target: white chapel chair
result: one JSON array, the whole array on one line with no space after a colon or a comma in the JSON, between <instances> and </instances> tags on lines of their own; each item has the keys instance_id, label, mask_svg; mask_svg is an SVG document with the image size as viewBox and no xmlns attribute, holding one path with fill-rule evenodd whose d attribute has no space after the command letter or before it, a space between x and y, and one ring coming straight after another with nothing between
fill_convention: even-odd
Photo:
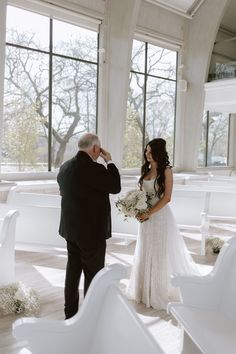
<instances>
[{"instance_id":1,"label":"white chapel chair","mask_svg":"<svg viewBox=\"0 0 236 354\"><path fill-rule=\"evenodd\" d=\"M9 210L2 220L2 224L0 234L0 286L3 286L15 281L15 239L16 221L19 214L18 210Z\"/></svg>"},{"instance_id":2,"label":"white chapel chair","mask_svg":"<svg viewBox=\"0 0 236 354\"><path fill-rule=\"evenodd\" d=\"M124 266L118 264L114 264L101 270L95 277L92 282L82 305L78 313L70 319L63 321L50 320L46 319L24 318L17 320L13 325L13 334L17 340L26 340L29 351L26 353L39 354L136 354L164 354L164 352L141 321L132 307L120 291L118 287L119 279L126 277L126 270Z\"/></svg>"},{"instance_id":3,"label":"white chapel chair","mask_svg":"<svg viewBox=\"0 0 236 354\"><path fill-rule=\"evenodd\" d=\"M181 324L182 330L182 354L236 354L236 238L232 237L222 248L212 271L207 276L177 276L173 277L173 285L178 286L181 292L182 301L178 303L168 303L168 310L177 320Z\"/></svg>"}]
</instances>

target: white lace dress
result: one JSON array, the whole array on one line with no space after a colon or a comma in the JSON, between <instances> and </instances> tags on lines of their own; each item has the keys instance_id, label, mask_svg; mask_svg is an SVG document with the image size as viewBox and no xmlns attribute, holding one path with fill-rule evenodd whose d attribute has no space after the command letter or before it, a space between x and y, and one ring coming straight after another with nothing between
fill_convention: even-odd
<instances>
[{"instance_id":1,"label":"white lace dress","mask_svg":"<svg viewBox=\"0 0 236 354\"><path fill-rule=\"evenodd\" d=\"M136 301L144 303L148 307L152 307L156 309L166 309L166 306L169 301L178 300L178 290L172 287L170 283L170 276L172 273L179 274L194 274L201 275L198 267L194 262L186 247L185 243L178 229L172 212L168 204L159 211L153 214L147 221L140 223L134 258L134 263L132 268L131 275L127 290L127 297ZM154 192L154 180L143 180L143 189L148 192ZM153 206L159 199L155 197L152 201Z\"/></svg>"}]
</instances>

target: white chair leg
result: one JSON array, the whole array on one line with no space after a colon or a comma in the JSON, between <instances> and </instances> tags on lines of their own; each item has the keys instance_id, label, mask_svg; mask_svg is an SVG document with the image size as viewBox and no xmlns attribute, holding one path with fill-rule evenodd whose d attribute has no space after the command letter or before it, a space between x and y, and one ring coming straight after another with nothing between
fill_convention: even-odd
<instances>
[{"instance_id":1,"label":"white chair leg","mask_svg":"<svg viewBox=\"0 0 236 354\"><path fill-rule=\"evenodd\" d=\"M201 252L200 250L201 255L205 256L206 252L206 240L209 234L209 221L206 213L203 212L202 214L201 227Z\"/></svg>"},{"instance_id":2,"label":"white chair leg","mask_svg":"<svg viewBox=\"0 0 236 354\"><path fill-rule=\"evenodd\" d=\"M202 233L201 238L201 249L200 254L203 256L205 256L206 250L205 252L206 237L204 234L205 233Z\"/></svg>"}]
</instances>

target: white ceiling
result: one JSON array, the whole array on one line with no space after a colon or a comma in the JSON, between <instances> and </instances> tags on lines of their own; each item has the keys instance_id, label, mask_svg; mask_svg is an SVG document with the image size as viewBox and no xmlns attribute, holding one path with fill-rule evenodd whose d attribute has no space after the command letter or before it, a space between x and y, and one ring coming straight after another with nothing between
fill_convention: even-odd
<instances>
[{"instance_id":1,"label":"white ceiling","mask_svg":"<svg viewBox=\"0 0 236 354\"><path fill-rule=\"evenodd\" d=\"M145 1L167 9L171 11L179 14L183 16L191 18L197 10L205 0L147 0Z\"/></svg>"},{"instance_id":2,"label":"white ceiling","mask_svg":"<svg viewBox=\"0 0 236 354\"><path fill-rule=\"evenodd\" d=\"M145 1L166 9L188 18L192 18L197 11L204 2L206 0L145 0ZM236 33L236 0L231 0L228 5L227 7L221 23L221 27L223 27L235 33Z\"/></svg>"}]
</instances>

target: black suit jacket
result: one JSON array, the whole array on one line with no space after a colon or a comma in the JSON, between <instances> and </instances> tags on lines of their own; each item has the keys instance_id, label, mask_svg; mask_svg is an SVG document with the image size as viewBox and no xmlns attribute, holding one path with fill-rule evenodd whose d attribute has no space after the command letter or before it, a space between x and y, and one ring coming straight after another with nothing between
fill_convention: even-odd
<instances>
[{"instance_id":1,"label":"black suit jacket","mask_svg":"<svg viewBox=\"0 0 236 354\"><path fill-rule=\"evenodd\" d=\"M76 156L64 163L61 167L58 174L57 179L62 197L61 202L61 217L59 231L60 235L69 241L78 241L79 245L85 249L89 249L98 247L104 243L104 239L111 237L111 210L109 197L109 193L115 194L120 192L121 188L120 177L118 170L113 163L108 164L107 168L101 164L93 161L89 155L83 151L79 151Z\"/></svg>"}]
</instances>

